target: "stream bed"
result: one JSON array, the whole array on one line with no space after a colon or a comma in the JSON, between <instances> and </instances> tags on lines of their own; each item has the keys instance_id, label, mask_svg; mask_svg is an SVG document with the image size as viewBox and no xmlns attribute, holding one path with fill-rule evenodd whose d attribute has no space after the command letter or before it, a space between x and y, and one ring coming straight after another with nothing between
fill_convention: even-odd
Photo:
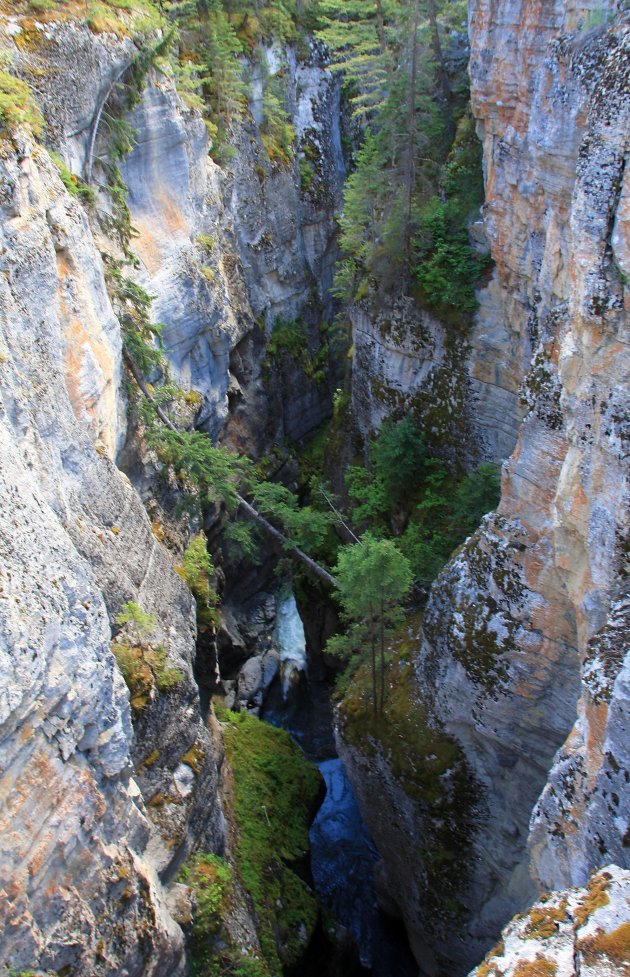
<instances>
[{"instance_id":1,"label":"stream bed","mask_svg":"<svg viewBox=\"0 0 630 977\"><path fill-rule=\"evenodd\" d=\"M314 886L321 903L355 939L364 974L374 977L417 977L418 967L411 953L402 924L386 916L377 906L373 881L374 867L380 857L361 815L352 787L335 749L328 681L320 674L306 677L284 697L281 682L276 681L269 691L262 717L267 721L290 732L308 758L317 763L326 784L326 795L310 828L311 868ZM320 977L330 977L323 968Z\"/></svg>"}]
</instances>

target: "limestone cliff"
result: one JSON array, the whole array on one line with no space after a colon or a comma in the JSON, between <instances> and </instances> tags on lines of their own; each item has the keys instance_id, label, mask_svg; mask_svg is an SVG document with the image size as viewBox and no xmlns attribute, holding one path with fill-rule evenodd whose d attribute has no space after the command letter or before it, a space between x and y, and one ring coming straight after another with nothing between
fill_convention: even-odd
<instances>
[{"instance_id":1,"label":"limestone cliff","mask_svg":"<svg viewBox=\"0 0 630 977\"><path fill-rule=\"evenodd\" d=\"M165 870L200 832L212 848L222 845L222 816L217 799L217 756L201 718L191 668L194 646L192 599L156 539L140 500L111 460L121 429L118 395L121 371L120 333L105 290L102 265L81 207L67 193L44 151L25 142L3 160L2 378L2 660L4 692L2 714L2 959L16 970L38 966L89 974L176 972L183 966L183 936L166 911L156 869ZM110 651L110 620L130 598L155 613L169 663L181 671L178 687L151 700L142 719L147 735L133 742L128 693ZM154 748L157 754L143 796L134 777L134 765ZM171 799L169 816L150 822L145 805L160 790ZM182 760L194 744L204 758L196 774Z\"/></svg>"},{"instance_id":2,"label":"limestone cliff","mask_svg":"<svg viewBox=\"0 0 630 977\"><path fill-rule=\"evenodd\" d=\"M261 371L265 337L278 316L286 320L302 317L316 330L311 342L318 347L317 327L330 313L330 288L337 251L335 222L345 170L341 148L340 84L326 68L326 56L314 45L307 60L298 61L293 49L262 48L259 55L271 76L282 71L287 80L287 100L296 136L296 158L288 165L270 161L262 144L259 82L254 71L250 94L251 116L233 133L236 151L230 168L220 168L208 157L209 143L201 117L187 110L169 79L154 73L129 121L140 135L122 167L136 237L133 246L141 261L139 279L154 297L153 314L164 325L164 342L175 377L186 389L195 388L205 399L196 421L216 437L227 427L234 446L253 455L288 437L296 441L315 430L330 409L330 398L294 364L270 382ZM311 186L301 189L298 162L307 152L313 174Z\"/></svg>"},{"instance_id":3,"label":"limestone cliff","mask_svg":"<svg viewBox=\"0 0 630 977\"><path fill-rule=\"evenodd\" d=\"M470 977L526 977L530 975L573 977L578 974L588 977L604 974L608 977L623 977L627 972L628 924L627 893L630 880L627 872L615 865L610 865L593 875L586 886L547 894L506 928L500 940Z\"/></svg>"},{"instance_id":4,"label":"limestone cliff","mask_svg":"<svg viewBox=\"0 0 630 977\"><path fill-rule=\"evenodd\" d=\"M192 847L221 853L227 840L218 787L223 748L210 720L203 721L193 670L196 634L193 598L172 565L186 541L186 522L166 528L170 552L161 544L165 527L151 523L141 499L156 493L152 471L128 440L121 329L108 295L102 252L118 253L111 196L98 187L95 208L86 212L42 146L20 133L3 142L1 168L0 382L2 571L0 611L2 702L0 714L2 878L0 884L0 959L15 972L35 967L84 976L171 974L185 972L184 936L167 908L167 886ZM334 213L342 176L337 85L315 48L306 62L291 61L294 122L300 143L312 141L311 158L319 161L319 193L300 195L296 161L290 171L267 166L252 195L250 182L262 152L255 119L236 136L248 150L229 174L211 162L203 120L179 98L169 71L153 72L128 122L137 130L136 147L123 165L140 267L133 273L154 297L154 318L164 322L166 350L173 374L185 389L202 394L197 422L215 436L227 433L233 443L259 453L288 432L298 438L317 424L327 409L325 397L302 377L296 385L292 429L262 383L265 332L255 318L300 315L308 304L322 314L335 251ZM154 32L135 34L124 11L118 33L93 31L64 10L36 21L1 5L0 44L15 71L30 82L45 116L44 139L76 176L100 182L112 145L107 119L114 98L119 115L131 65L160 38ZM112 633L126 640L114 618L130 599L157 619L149 641L171 676L162 686L155 680L134 709L111 650ZM136 487L115 464L123 457ZM289 263L278 277L281 252Z\"/></svg>"},{"instance_id":5,"label":"limestone cliff","mask_svg":"<svg viewBox=\"0 0 630 977\"><path fill-rule=\"evenodd\" d=\"M460 972L482 954L512 913L523 908L537 889L586 884L591 871L613 860L627 868L627 684L623 667L627 646L627 565L628 193L629 69L627 20L611 2L588 10L586 5L474 2L470 7L472 105L484 149L486 200L483 218L496 266L493 282L480 298L475 345L499 327L504 337L497 346L510 352L500 385L513 397L519 382L525 415L514 452L504 465L501 504L447 566L433 587L415 662L418 696L431 724L460 744L473 788L463 824L475 823L469 877L461 880L458 917L447 927L425 892L427 867L410 853L424 849L442 812L416 811L411 819L391 815L396 803L408 809L400 791L385 813L377 800L366 813L379 843L379 825L388 816L402 836L408 834L409 857L391 873L387 898L397 904L418 947L428 940L438 959L421 959L428 972ZM479 381L494 359L491 353L470 366ZM373 801L384 773L374 767ZM421 386L423 355L413 351ZM354 779L364 783L370 766ZM401 377L409 367L393 364Z\"/></svg>"}]
</instances>

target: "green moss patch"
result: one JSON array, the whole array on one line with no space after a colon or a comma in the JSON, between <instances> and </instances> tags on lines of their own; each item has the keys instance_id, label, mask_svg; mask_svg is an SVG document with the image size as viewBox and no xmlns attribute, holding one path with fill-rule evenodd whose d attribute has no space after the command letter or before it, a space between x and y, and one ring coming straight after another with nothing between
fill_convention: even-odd
<instances>
[{"instance_id":1,"label":"green moss patch","mask_svg":"<svg viewBox=\"0 0 630 977\"><path fill-rule=\"evenodd\" d=\"M430 802L440 796L440 776L456 762L460 752L457 743L428 725L426 711L418 700L411 661L417 644L417 634L420 621L417 616L408 620L389 646L390 664L387 679L386 695L382 717L374 717L370 694L370 678L367 666L361 666L354 674L339 705L339 713L343 726L344 739L366 753L379 749L388 757L393 774L410 797Z\"/></svg>"},{"instance_id":2,"label":"green moss patch","mask_svg":"<svg viewBox=\"0 0 630 977\"><path fill-rule=\"evenodd\" d=\"M362 666L348 679L338 707L343 739L365 756L382 756L404 792L417 804L418 817L422 819L423 848L416 851L418 861L414 871L423 888L427 929L442 937L453 921L461 918L463 911L458 899L466 887L466 878L477 815L479 789L468 769L459 744L440 730L438 724L432 721L420 699L412 664L413 657L417 650L420 620L417 616L408 619L388 648L390 662L386 685L386 694L382 716L374 717L370 694L370 676L367 668Z\"/></svg>"},{"instance_id":3,"label":"green moss patch","mask_svg":"<svg viewBox=\"0 0 630 977\"><path fill-rule=\"evenodd\" d=\"M229 721L225 728L226 753L233 776L234 808L237 836L235 849L236 863L244 886L251 896L256 914L258 933L264 957L272 972L276 974L297 961L306 949L317 923L319 912L317 900L309 887L290 866L298 863L308 852L308 829L321 789L321 777L317 769L306 760L288 734L269 725L248 714L226 712Z\"/></svg>"}]
</instances>

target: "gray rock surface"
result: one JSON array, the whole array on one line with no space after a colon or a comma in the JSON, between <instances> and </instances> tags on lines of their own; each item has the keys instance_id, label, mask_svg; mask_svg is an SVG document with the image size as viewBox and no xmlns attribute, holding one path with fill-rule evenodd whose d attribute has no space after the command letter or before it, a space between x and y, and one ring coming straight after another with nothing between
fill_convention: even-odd
<instances>
[{"instance_id":1,"label":"gray rock surface","mask_svg":"<svg viewBox=\"0 0 630 977\"><path fill-rule=\"evenodd\" d=\"M558 891L543 897L533 906L505 928L499 942L488 954L483 963L471 973L470 977L521 977L525 975L552 974L556 977L623 977L627 972L628 923L627 894L630 884L630 874L616 865L608 865L589 878L586 887Z\"/></svg>"},{"instance_id":2,"label":"gray rock surface","mask_svg":"<svg viewBox=\"0 0 630 977\"><path fill-rule=\"evenodd\" d=\"M433 944L449 973L460 973L474 962L474 954L494 941L507 918L530 903L534 891L586 883L591 872L613 859L628 868L627 755L627 605L628 471L627 464L628 292L623 270L628 264L628 23L610 2L594 13L584 5L500 3L482 0L470 6L472 100L483 144L486 187L485 224L496 265L495 278L483 296L475 331L478 350L486 328L490 344L509 356L500 385L514 397L519 381L525 414L514 453L504 464L500 508L459 551L433 586L416 659L417 689L431 722L458 741L473 780L480 787L469 877L457 895L468 916L456 923L461 942ZM422 893L424 866L410 857L403 863L392 853L390 895L400 893L400 911L416 886L423 911L409 921L414 948L428 939L432 893ZM411 832L410 847L423 848L441 812L423 813L409 830L401 787L399 833ZM384 811L363 811L375 833ZM377 797L380 772L365 790ZM483 408L488 419L502 404L496 401ZM391 359L391 374L407 369ZM448 912L445 905L436 908L436 920Z\"/></svg>"},{"instance_id":3,"label":"gray rock surface","mask_svg":"<svg viewBox=\"0 0 630 977\"><path fill-rule=\"evenodd\" d=\"M201 719L191 667L195 644L192 599L154 535L140 500L111 460L124 430L119 389L121 370L120 331L106 296L102 265L82 209L64 190L56 170L42 150L25 143L2 159L2 273L0 277L2 484L2 686L1 712L3 877L0 958L14 969L71 967L76 975L171 974L183 969L183 938L166 909L156 869L165 875L194 841L216 850L223 844L223 818L217 798L216 752ZM128 599L157 616L156 638L166 646L169 666L179 668L182 680L169 693L153 694L133 739L128 694L110 651L110 621ZM193 788L185 798L176 793L175 775L186 752L196 743L201 757ZM158 788L169 800L160 808L149 806ZM150 770L141 762L155 750Z\"/></svg>"}]
</instances>

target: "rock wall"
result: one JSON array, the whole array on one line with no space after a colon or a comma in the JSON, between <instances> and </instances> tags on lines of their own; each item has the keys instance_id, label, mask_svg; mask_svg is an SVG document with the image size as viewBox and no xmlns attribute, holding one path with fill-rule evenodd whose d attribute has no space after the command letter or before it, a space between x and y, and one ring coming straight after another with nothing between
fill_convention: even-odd
<instances>
[{"instance_id":1,"label":"rock wall","mask_svg":"<svg viewBox=\"0 0 630 977\"><path fill-rule=\"evenodd\" d=\"M591 871L613 860L628 868L627 749L623 744L628 712L624 657L627 651L627 524L628 233L627 229L629 88L628 23L613 3L596 5L474 2L470 7L472 102L483 144L486 189L485 226L496 265L495 278L482 297L475 333L478 350L500 322L504 337L496 346L511 357L502 371L513 402L520 376L523 417L514 454L504 463L501 503L435 582L425 617L424 633L415 662L418 694L434 725L457 739L480 795L469 877L457 899L464 914L454 922L458 936L450 941L433 938L437 959L426 972L462 973L495 940L503 923L542 889L587 883ZM391 873L389 894L423 886L424 866L412 861ZM402 898L398 904L418 946L431 931L431 919L410 920ZM432 820L413 827L413 848L431 836ZM365 817L376 826L386 815L377 801ZM400 358L391 372L405 373Z\"/></svg>"},{"instance_id":2,"label":"rock wall","mask_svg":"<svg viewBox=\"0 0 630 977\"><path fill-rule=\"evenodd\" d=\"M192 672L195 633L192 599L154 535L140 500L112 460L122 427L118 398L121 369L120 331L107 297L101 263L83 210L66 192L53 165L41 149L25 142L2 160L1 392L2 402L2 670L2 917L0 957L16 971L36 966L86 975L176 973L184 967L182 933L168 914L156 870L167 876L171 865L198 839L216 850L223 844L223 818L217 799L217 754L201 718ZM143 735L133 740L128 692L110 653L111 620L130 598L157 616L157 634L182 679L171 692L153 696L142 717ZM146 805L159 791L170 801L150 820ZM195 773L183 760L194 744L203 759ZM155 749L150 772L140 764Z\"/></svg>"},{"instance_id":3,"label":"rock wall","mask_svg":"<svg viewBox=\"0 0 630 977\"><path fill-rule=\"evenodd\" d=\"M521 977L528 974L573 977L578 974L588 977L604 974L608 977L622 977L627 972L628 930L627 892L630 885L630 875L616 865L609 865L591 877L583 888L563 890L542 897L537 903L507 926L500 940L470 977Z\"/></svg>"},{"instance_id":4,"label":"rock wall","mask_svg":"<svg viewBox=\"0 0 630 977\"><path fill-rule=\"evenodd\" d=\"M264 342L276 319L304 318L312 328L309 343L315 353L321 341L317 327L331 317L330 287L337 253L335 212L340 208L345 169L341 147L340 83L326 68L325 54L315 44L306 60L298 62L294 49L260 48L259 57L270 77L283 72L288 111L296 134L296 157L287 164L270 161L260 136L262 81L252 67L249 116L234 132L234 158L226 169L211 161L206 131L200 116L186 109L168 78L153 73L139 105L128 119L140 135L122 167L133 223L139 234L132 243L141 263L139 279L154 298L153 317L164 324L164 344L175 376L184 389L197 389L205 400L197 420L214 438L226 431L235 447L254 455L287 438L299 440L315 430L331 410L328 386L312 381L295 362L276 372L272 364L263 372ZM308 188L300 187L299 160L307 157L313 178Z\"/></svg>"},{"instance_id":5,"label":"rock wall","mask_svg":"<svg viewBox=\"0 0 630 977\"><path fill-rule=\"evenodd\" d=\"M3 674L0 713L2 877L0 881L0 959L13 970L69 968L77 977L173 975L186 972L184 938L168 907L180 914L166 887L193 846L221 853L227 834L218 791L222 748L211 719L203 721L193 671L196 638L194 601L171 563L185 542L186 527L166 527L170 553L161 543L164 527L152 524L136 490L115 463L124 456L138 488L150 502L152 474L128 439L120 325L109 301L101 252L117 252L107 234L108 196L99 192L91 218L65 187L45 150L22 135L4 142L0 167L0 403L1 473L0 668ZM199 390L203 401L196 421L241 449L260 454L289 431L284 412L293 418L292 436L303 436L326 414L326 397L295 368L295 397L271 396L261 374L266 333L255 317L295 316L309 306L312 324L327 313L327 289L335 253L334 212L343 175L338 120L339 89L315 48L306 63L291 60L292 109L300 145L311 140L310 159L319 161L317 194L298 194L297 163L282 172L268 164L253 204L249 179L262 148L251 146L228 175L209 159L205 126L180 99L168 74L153 74L129 120L137 131L137 145L124 164L139 267L133 273L154 297L154 320L162 321L172 373L186 390ZM0 47L37 94L45 116L44 137L77 176L99 175L112 147L106 119L109 101L142 47L156 43L157 34L134 34L123 11L120 34L94 32L60 12L61 22L32 20L2 9ZM160 691L155 683L134 711L110 646L117 613L131 599L156 618L149 642L163 654L174 679ZM272 255L251 247L250 230L273 236ZM286 247L292 252L283 284L272 269ZM255 119L238 136L244 147L260 139Z\"/></svg>"}]
</instances>

